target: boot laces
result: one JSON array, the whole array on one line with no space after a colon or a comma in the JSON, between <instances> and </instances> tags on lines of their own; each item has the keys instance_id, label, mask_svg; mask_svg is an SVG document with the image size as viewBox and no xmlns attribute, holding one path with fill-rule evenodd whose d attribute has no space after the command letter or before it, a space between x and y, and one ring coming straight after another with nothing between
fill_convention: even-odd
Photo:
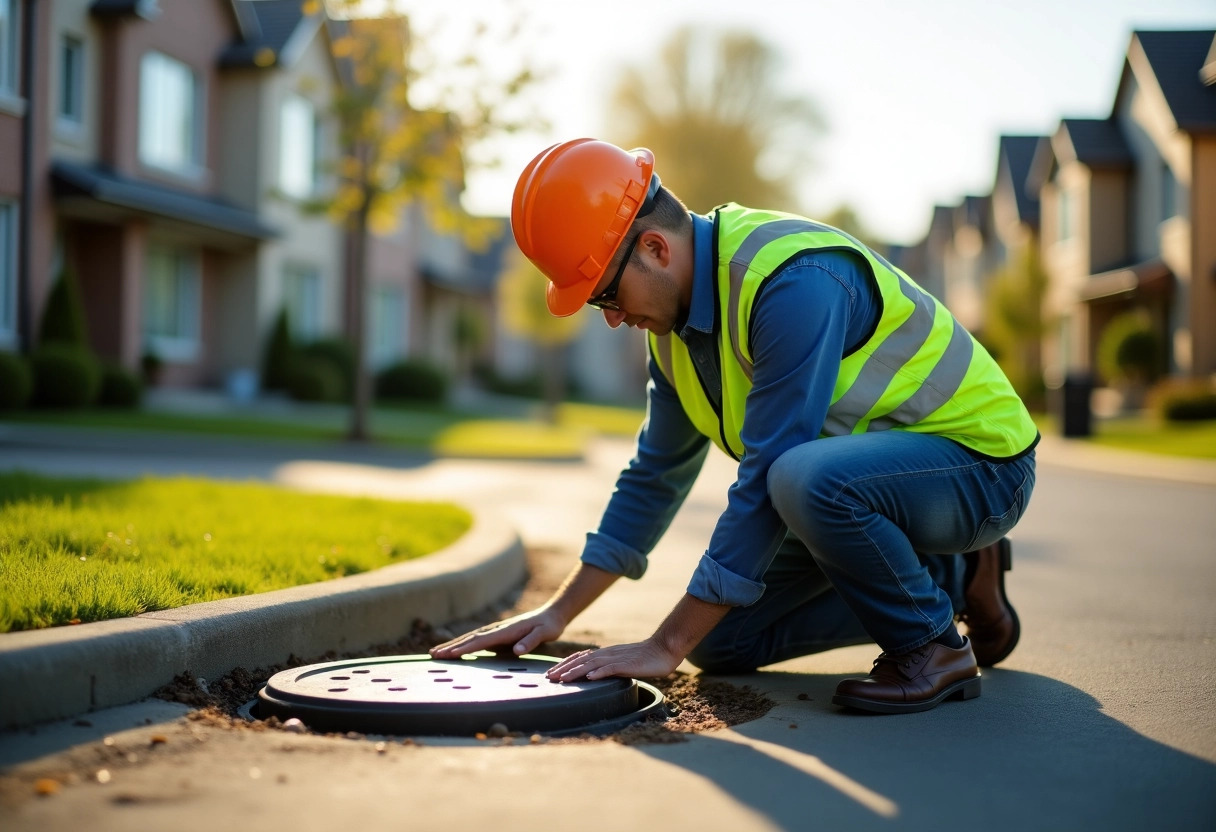
<instances>
[{"instance_id":1,"label":"boot laces","mask_svg":"<svg viewBox=\"0 0 1216 832\"><path fill-rule=\"evenodd\" d=\"M881 653L874 661L875 668L881 663L889 663L909 668L913 662L918 664L926 657L928 650L928 646L926 645L901 654L894 654L886 652Z\"/></svg>"}]
</instances>

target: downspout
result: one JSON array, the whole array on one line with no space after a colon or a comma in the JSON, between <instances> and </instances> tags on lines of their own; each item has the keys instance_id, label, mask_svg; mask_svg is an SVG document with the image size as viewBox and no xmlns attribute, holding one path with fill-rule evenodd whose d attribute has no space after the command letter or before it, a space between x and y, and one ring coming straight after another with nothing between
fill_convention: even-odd
<instances>
[{"instance_id":1,"label":"downspout","mask_svg":"<svg viewBox=\"0 0 1216 832\"><path fill-rule=\"evenodd\" d=\"M30 268L31 261L34 171L34 126L38 111L36 99L35 48L37 0L26 0L23 22L22 72L25 102L25 109L22 130L22 144L21 197L19 212L20 238L18 253L18 283L17 287L18 341L20 351L26 355L33 350L31 281Z\"/></svg>"}]
</instances>

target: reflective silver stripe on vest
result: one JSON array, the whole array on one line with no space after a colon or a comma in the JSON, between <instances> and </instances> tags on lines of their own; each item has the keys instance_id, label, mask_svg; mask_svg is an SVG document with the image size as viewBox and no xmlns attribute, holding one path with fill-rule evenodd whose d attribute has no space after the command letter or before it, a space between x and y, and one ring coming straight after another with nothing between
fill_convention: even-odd
<instances>
[{"instance_id":1,"label":"reflective silver stripe on vest","mask_svg":"<svg viewBox=\"0 0 1216 832\"><path fill-rule=\"evenodd\" d=\"M798 219L785 219L763 224L753 229L743 241L732 257L729 266L730 279L727 310L729 338L735 357L750 382L754 367L741 352L738 328L738 313L743 283L751 263L764 246L783 236L810 231L830 230L823 226Z\"/></svg>"},{"instance_id":2,"label":"reflective silver stripe on vest","mask_svg":"<svg viewBox=\"0 0 1216 832\"><path fill-rule=\"evenodd\" d=\"M897 278L900 289L906 298L914 304L913 312L867 358L857 377L842 397L829 408L822 432L830 436L847 435L866 414L878 403L897 373L911 357L917 353L929 338L933 327L935 309L933 299L918 291L904 280Z\"/></svg>"},{"instance_id":3,"label":"reflective silver stripe on vest","mask_svg":"<svg viewBox=\"0 0 1216 832\"><path fill-rule=\"evenodd\" d=\"M909 425L922 421L941 407L957 392L970 368L974 347L970 334L955 319L950 341L939 361L916 392L891 412L870 422L866 431L884 430L900 425Z\"/></svg>"},{"instance_id":4,"label":"reflective silver stripe on vest","mask_svg":"<svg viewBox=\"0 0 1216 832\"><path fill-rule=\"evenodd\" d=\"M661 336L656 336L655 340L656 346L656 359L660 369L672 386L676 386L673 361L671 341L671 333Z\"/></svg>"}]
</instances>

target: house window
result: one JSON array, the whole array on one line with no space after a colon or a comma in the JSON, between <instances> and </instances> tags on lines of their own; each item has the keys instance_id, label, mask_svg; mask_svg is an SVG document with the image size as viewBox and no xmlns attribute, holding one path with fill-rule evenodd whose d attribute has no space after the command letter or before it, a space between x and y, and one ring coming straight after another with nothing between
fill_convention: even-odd
<instances>
[{"instance_id":1,"label":"house window","mask_svg":"<svg viewBox=\"0 0 1216 832\"><path fill-rule=\"evenodd\" d=\"M0 94L6 93L15 96L19 94L19 77L18 56L19 46L18 15L18 0L0 0Z\"/></svg>"},{"instance_id":2,"label":"house window","mask_svg":"<svg viewBox=\"0 0 1216 832\"><path fill-rule=\"evenodd\" d=\"M143 333L147 348L165 360L184 362L192 361L198 358L201 296L201 271L199 254L195 251L154 244L148 247L145 268L143 300Z\"/></svg>"},{"instance_id":3,"label":"house window","mask_svg":"<svg viewBox=\"0 0 1216 832\"><path fill-rule=\"evenodd\" d=\"M183 63L157 52L147 52L141 60L139 150L140 160L149 165L191 175L197 169L200 159L200 126L199 85L192 71Z\"/></svg>"},{"instance_id":4,"label":"house window","mask_svg":"<svg viewBox=\"0 0 1216 832\"><path fill-rule=\"evenodd\" d=\"M16 341L16 266L17 232L17 205L10 202L0 202L0 344L11 345Z\"/></svg>"},{"instance_id":5,"label":"house window","mask_svg":"<svg viewBox=\"0 0 1216 832\"><path fill-rule=\"evenodd\" d=\"M284 299L288 314L288 320L292 335L296 339L304 341L314 340L322 335L323 327L322 281L320 271L314 266L292 264L284 268Z\"/></svg>"},{"instance_id":6,"label":"house window","mask_svg":"<svg viewBox=\"0 0 1216 832\"><path fill-rule=\"evenodd\" d=\"M1178 183L1168 163L1163 162L1161 178L1162 184L1161 192L1162 202L1162 210L1161 217L1163 221L1171 218L1178 214Z\"/></svg>"},{"instance_id":7,"label":"house window","mask_svg":"<svg viewBox=\"0 0 1216 832\"><path fill-rule=\"evenodd\" d=\"M59 105L59 118L61 123L71 127L80 127L83 122L84 82L84 44L82 40L72 35L66 35L62 38L60 52Z\"/></svg>"},{"instance_id":8,"label":"house window","mask_svg":"<svg viewBox=\"0 0 1216 832\"><path fill-rule=\"evenodd\" d=\"M291 94L284 99L281 109L280 130L280 187L286 195L297 198L306 198L312 195L316 186L318 159L318 122L313 104L302 96Z\"/></svg>"},{"instance_id":9,"label":"house window","mask_svg":"<svg viewBox=\"0 0 1216 832\"><path fill-rule=\"evenodd\" d=\"M1068 241L1073 235L1073 226L1072 222L1073 204L1071 194L1065 189L1061 188L1058 192L1058 241Z\"/></svg>"},{"instance_id":10,"label":"house window","mask_svg":"<svg viewBox=\"0 0 1216 832\"><path fill-rule=\"evenodd\" d=\"M371 323L371 342L369 346L369 359L373 367L381 368L397 360L403 355L408 333L407 329L406 302L404 289L399 286L380 286L374 288L369 299L370 303L368 318Z\"/></svg>"}]
</instances>

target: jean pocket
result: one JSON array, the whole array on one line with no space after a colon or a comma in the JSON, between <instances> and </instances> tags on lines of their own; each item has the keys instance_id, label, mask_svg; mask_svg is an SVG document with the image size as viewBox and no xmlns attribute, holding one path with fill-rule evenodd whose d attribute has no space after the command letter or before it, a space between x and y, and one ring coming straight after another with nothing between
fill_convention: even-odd
<instances>
[{"instance_id":1,"label":"jean pocket","mask_svg":"<svg viewBox=\"0 0 1216 832\"><path fill-rule=\"evenodd\" d=\"M1004 537L1020 520L1026 508L1030 491L1033 486L1033 475L1027 475L1014 493L1011 507L1002 514L987 517L980 525L974 538L963 551L970 552L992 544Z\"/></svg>"}]
</instances>

